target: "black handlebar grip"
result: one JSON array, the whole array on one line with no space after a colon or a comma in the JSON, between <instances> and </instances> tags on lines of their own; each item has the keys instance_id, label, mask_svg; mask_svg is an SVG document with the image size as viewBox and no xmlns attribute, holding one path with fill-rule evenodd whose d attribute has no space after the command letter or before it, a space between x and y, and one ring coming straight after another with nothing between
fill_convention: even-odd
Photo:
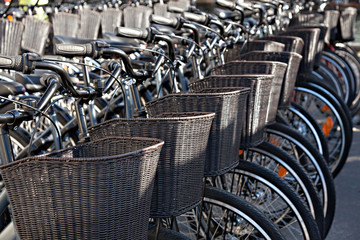
<instances>
[{"instance_id":1,"label":"black handlebar grip","mask_svg":"<svg viewBox=\"0 0 360 240\"><path fill-rule=\"evenodd\" d=\"M202 15L188 12L184 12L183 15L184 18L190 21L196 22L202 24L206 24L208 21L208 17L206 15Z\"/></svg>"},{"instance_id":2,"label":"black handlebar grip","mask_svg":"<svg viewBox=\"0 0 360 240\"><path fill-rule=\"evenodd\" d=\"M237 9L236 8L236 3L225 0L216 0L216 4L219 4L217 5L233 10Z\"/></svg>"},{"instance_id":3,"label":"black handlebar grip","mask_svg":"<svg viewBox=\"0 0 360 240\"><path fill-rule=\"evenodd\" d=\"M150 22L161 25L168 26L176 28L179 20L176 18L169 18L158 15L151 15L150 20Z\"/></svg>"},{"instance_id":4,"label":"black handlebar grip","mask_svg":"<svg viewBox=\"0 0 360 240\"><path fill-rule=\"evenodd\" d=\"M93 44L89 43L85 44L55 44L54 49L54 54L68 57L81 57L79 56L88 57L94 57L95 50L95 46Z\"/></svg>"},{"instance_id":5,"label":"black handlebar grip","mask_svg":"<svg viewBox=\"0 0 360 240\"><path fill-rule=\"evenodd\" d=\"M116 30L116 35L122 37L134 38L142 40L147 41L149 36L149 32L148 29L140 28L132 28L122 27L118 27Z\"/></svg>"},{"instance_id":6,"label":"black handlebar grip","mask_svg":"<svg viewBox=\"0 0 360 240\"><path fill-rule=\"evenodd\" d=\"M6 69L18 71L22 72L24 67L24 63L23 56L19 55L21 56L0 56L0 68L2 69Z\"/></svg>"}]
</instances>

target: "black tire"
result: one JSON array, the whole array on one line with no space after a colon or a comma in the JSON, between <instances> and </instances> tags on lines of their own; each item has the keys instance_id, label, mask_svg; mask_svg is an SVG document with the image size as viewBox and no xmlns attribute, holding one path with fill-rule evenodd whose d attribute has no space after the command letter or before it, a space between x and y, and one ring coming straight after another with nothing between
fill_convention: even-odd
<instances>
[{"instance_id":1,"label":"black tire","mask_svg":"<svg viewBox=\"0 0 360 240\"><path fill-rule=\"evenodd\" d=\"M350 69L354 79L355 83L355 96L350 107L350 110L353 117L359 110L360 108L360 63L358 57L353 55L346 50L344 49L335 48L335 53L345 61L348 65Z\"/></svg>"},{"instance_id":2,"label":"black tire","mask_svg":"<svg viewBox=\"0 0 360 240\"><path fill-rule=\"evenodd\" d=\"M157 238L156 237L156 228L155 226L148 230L148 240L187 240L191 240L191 239L184 235L178 232L166 228L160 227L159 230Z\"/></svg>"},{"instance_id":3,"label":"black tire","mask_svg":"<svg viewBox=\"0 0 360 240\"><path fill-rule=\"evenodd\" d=\"M334 217L336 202L336 196L334 183L330 172L327 165L326 161L320 153L312 146L310 142L306 140L303 136L296 131L283 124L275 123L267 128L266 132L268 137L274 135L284 139L287 143L295 146L297 153L295 157L300 163L304 165L304 169L308 170L310 177L320 193L325 217L325 236L326 236L331 226ZM320 173L323 176L319 176Z\"/></svg>"},{"instance_id":4,"label":"black tire","mask_svg":"<svg viewBox=\"0 0 360 240\"><path fill-rule=\"evenodd\" d=\"M202 218L199 239L225 239L225 235L229 239L277 239L281 240L285 239L280 232L276 225L263 214L248 202L245 200L224 190L208 186L204 189L204 195L202 205ZM180 232L188 236L192 239L196 239L196 232L198 225L197 217L199 216L199 206L191 212L177 218L179 226ZM182 230L186 224L190 230Z\"/></svg>"},{"instance_id":5,"label":"black tire","mask_svg":"<svg viewBox=\"0 0 360 240\"><path fill-rule=\"evenodd\" d=\"M295 101L303 107L318 123L319 127L324 127L329 119L333 122L328 127L328 133L326 137L328 143L329 155L329 160L328 164L333 177L336 177L341 170L347 158L352 140L352 124L349 110L345 104L336 96L332 94L326 89L313 83L305 82L297 82L295 88ZM326 106L326 111L322 111L324 106Z\"/></svg>"},{"instance_id":6,"label":"black tire","mask_svg":"<svg viewBox=\"0 0 360 240\"><path fill-rule=\"evenodd\" d=\"M277 175L265 168L254 163L245 161L240 161L238 167L231 173L225 174L225 178L229 179L232 183L231 192L245 199L254 205L274 222L280 228L280 232L284 235L286 239L309 239L313 240L322 238L315 220L306 205L298 195L293 190L289 184Z\"/></svg>"},{"instance_id":7,"label":"black tire","mask_svg":"<svg viewBox=\"0 0 360 240\"><path fill-rule=\"evenodd\" d=\"M324 228L325 224L322 204L315 186L304 168L292 157L283 150L267 142L264 142L258 146L251 148L247 150L247 156L246 160L261 165L284 179L302 199L303 201L309 209L316 221L321 235L324 236L325 232ZM281 168L286 170L286 175L281 176ZM280 167L274 167L275 164Z\"/></svg>"},{"instance_id":8,"label":"black tire","mask_svg":"<svg viewBox=\"0 0 360 240\"><path fill-rule=\"evenodd\" d=\"M313 75L314 75L321 81L325 83L335 91L340 98L345 100L344 92L337 75L323 62L321 61L319 65L319 68L315 70L315 74L313 71Z\"/></svg>"},{"instance_id":9,"label":"black tire","mask_svg":"<svg viewBox=\"0 0 360 240\"><path fill-rule=\"evenodd\" d=\"M345 102L348 107L351 107L353 101L355 97L355 91L356 93L355 84L355 80L351 72L350 68L346 62L334 53L330 51L323 51L322 54L322 59L330 63L334 66L336 67L336 69L339 73L343 79L338 78L338 79L340 83L343 87L343 91L345 98ZM337 72L333 73L338 74Z\"/></svg>"},{"instance_id":10,"label":"black tire","mask_svg":"<svg viewBox=\"0 0 360 240\"><path fill-rule=\"evenodd\" d=\"M326 139L321 129L318 125L315 119L302 107L294 102L291 102L291 105L287 111L285 112L288 120L288 126L290 126L296 130L304 136L307 140L313 144L313 145L326 160L329 161L329 151Z\"/></svg>"}]
</instances>

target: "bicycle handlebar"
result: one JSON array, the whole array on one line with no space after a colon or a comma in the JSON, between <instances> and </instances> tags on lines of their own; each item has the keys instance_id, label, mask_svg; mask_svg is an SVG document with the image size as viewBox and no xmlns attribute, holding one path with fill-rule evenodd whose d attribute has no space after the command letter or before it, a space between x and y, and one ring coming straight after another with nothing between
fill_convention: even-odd
<instances>
[{"instance_id":1,"label":"bicycle handlebar","mask_svg":"<svg viewBox=\"0 0 360 240\"><path fill-rule=\"evenodd\" d=\"M153 15L150 16L150 22L153 23L162 25L167 26L169 26L177 29L179 26L179 19L177 18L169 18L153 14Z\"/></svg>"},{"instance_id":2,"label":"bicycle handlebar","mask_svg":"<svg viewBox=\"0 0 360 240\"><path fill-rule=\"evenodd\" d=\"M185 12L182 14L184 18L190 21L196 22L204 25L208 25L209 21L209 17L205 15L203 15L187 12Z\"/></svg>"},{"instance_id":3,"label":"bicycle handlebar","mask_svg":"<svg viewBox=\"0 0 360 240\"><path fill-rule=\"evenodd\" d=\"M6 56L0 56L0 68L3 69L7 69L11 70L20 71L22 72L24 68L24 65L23 56L12 56L14 57Z\"/></svg>"},{"instance_id":4,"label":"bicycle handlebar","mask_svg":"<svg viewBox=\"0 0 360 240\"><path fill-rule=\"evenodd\" d=\"M55 44L54 49L54 54L63 56L68 57L84 56L85 57L98 58L99 56L99 50L95 45L95 43L88 43L86 44Z\"/></svg>"},{"instance_id":5,"label":"bicycle handlebar","mask_svg":"<svg viewBox=\"0 0 360 240\"><path fill-rule=\"evenodd\" d=\"M117 27L117 28L115 31L117 36L125 37L130 38L136 38L141 40L148 41L149 37L150 37L149 30L147 29L133 28L121 27Z\"/></svg>"}]
</instances>

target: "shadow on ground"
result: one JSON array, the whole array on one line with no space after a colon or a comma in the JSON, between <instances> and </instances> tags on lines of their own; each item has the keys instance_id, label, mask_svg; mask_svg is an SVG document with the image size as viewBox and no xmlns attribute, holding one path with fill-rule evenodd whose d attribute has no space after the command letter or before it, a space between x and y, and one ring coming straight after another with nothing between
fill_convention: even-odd
<instances>
[{"instance_id":1,"label":"shadow on ground","mask_svg":"<svg viewBox=\"0 0 360 240\"><path fill-rule=\"evenodd\" d=\"M335 218L331 229L326 240L340 240L344 239L349 240L356 240L360 239L360 125L358 129L354 129L354 132L352 145L348 159L342 171L335 180L337 200Z\"/></svg>"}]
</instances>

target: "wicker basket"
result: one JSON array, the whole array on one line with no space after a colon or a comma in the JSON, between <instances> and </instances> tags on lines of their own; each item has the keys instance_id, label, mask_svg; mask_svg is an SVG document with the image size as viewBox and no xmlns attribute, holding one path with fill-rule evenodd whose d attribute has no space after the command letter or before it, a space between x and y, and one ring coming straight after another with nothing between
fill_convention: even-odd
<instances>
[{"instance_id":1,"label":"wicker basket","mask_svg":"<svg viewBox=\"0 0 360 240\"><path fill-rule=\"evenodd\" d=\"M0 167L1 173L4 180L13 212L13 216L19 235L21 239L140 239L146 239L151 197L157 164L163 142L157 139L141 138L123 138L113 137L99 140L74 147L39 156L26 158Z\"/></svg>"},{"instance_id":2,"label":"wicker basket","mask_svg":"<svg viewBox=\"0 0 360 240\"><path fill-rule=\"evenodd\" d=\"M264 38L267 39L279 42L284 44L285 45L284 49L284 52L296 52L294 53L302 54L303 49L304 45L304 41L299 37L290 36L272 35L273 36L268 36Z\"/></svg>"},{"instance_id":3,"label":"wicker basket","mask_svg":"<svg viewBox=\"0 0 360 240\"><path fill-rule=\"evenodd\" d=\"M11 56L15 56L19 54L20 54L21 41L24 28L24 26L21 22L11 21L4 19L0 19L0 54L2 55Z\"/></svg>"},{"instance_id":4,"label":"wicker basket","mask_svg":"<svg viewBox=\"0 0 360 240\"><path fill-rule=\"evenodd\" d=\"M211 75L230 75L253 74L267 74L274 75L273 81L271 84L270 94L268 104L268 110L266 116L266 123L269 124L274 122L275 120L278 107L281 90L284 78L285 72L287 68L287 64L285 63L273 61L233 61L219 66L211 70Z\"/></svg>"},{"instance_id":5,"label":"wicker basket","mask_svg":"<svg viewBox=\"0 0 360 240\"><path fill-rule=\"evenodd\" d=\"M108 8L101 12L101 28L102 34L106 33L107 32L115 32L116 27L120 27L122 22L122 11L118 9Z\"/></svg>"},{"instance_id":6,"label":"wicker basket","mask_svg":"<svg viewBox=\"0 0 360 240\"><path fill-rule=\"evenodd\" d=\"M301 37L302 38L304 42L304 46L302 54L303 58L302 58L299 69L299 73L306 75L309 74L313 71L314 67L315 58L317 51L317 46L319 38L320 33L320 29L316 28L298 28L294 29L289 29L285 32L281 32L280 35L291 36Z\"/></svg>"},{"instance_id":7,"label":"wicker basket","mask_svg":"<svg viewBox=\"0 0 360 240\"><path fill-rule=\"evenodd\" d=\"M195 207L201 201L202 193L202 181L204 173L205 155L211 125L215 114L197 113L165 113L154 118L142 119L115 119L102 123L90 128L89 132L92 139L102 138L108 136L130 136L155 137L165 141L160 157L156 176L151 206L151 217L156 217L167 218L180 215Z\"/></svg>"},{"instance_id":8,"label":"wicker basket","mask_svg":"<svg viewBox=\"0 0 360 240\"><path fill-rule=\"evenodd\" d=\"M52 22L54 34L54 36L59 35L63 36L74 37L75 38L79 29L80 17L78 14L59 12L60 13L55 13L52 18Z\"/></svg>"},{"instance_id":9,"label":"wicker basket","mask_svg":"<svg viewBox=\"0 0 360 240\"><path fill-rule=\"evenodd\" d=\"M336 36L338 31L337 27L339 19L340 13L338 10L325 10L324 15L324 23L328 28L325 39L325 41L329 40L330 41L325 43L328 43L336 40Z\"/></svg>"},{"instance_id":10,"label":"wicker basket","mask_svg":"<svg viewBox=\"0 0 360 240\"><path fill-rule=\"evenodd\" d=\"M324 49L325 45L325 38L327 31L328 28L323 24L319 24L315 25L297 26L292 27L295 29L299 28L306 29L312 29L316 28L320 29L320 32L318 41L315 54L314 63L314 67L317 68L318 68L321 60L321 54ZM329 42L328 40L327 42Z\"/></svg>"},{"instance_id":11,"label":"wicker basket","mask_svg":"<svg viewBox=\"0 0 360 240\"><path fill-rule=\"evenodd\" d=\"M246 42L244 46L238 45L237 45L233 48L228 50L225 56L225 62L227 62L232 61L236 59L243 53L257 50L262 51L271 51L269 52L278 51L283 51L284 49L284 44L273 41L267 40L254 40Z\"/></svg>"},{"instance_id":12,"label":"wicker basket","mask_svg":"<svg viewBox=\"0 0 360 240\"><path fill-rule=\"evenodd\" d=\"M356 23L357 9L352 7L348 7L341 11L339 19L338 30L337 40L343 42L349 41L353 41L355 38L355 27Z\"/></svg>"},{"instance_id":13,"label":"wicker basket","mask_svg":"<svg viewBox=\"0 0 360 240\"><path fill-rule=\"evenodd\" d=\"M198 80L190 84L190 90L200 91L201 89L231 87L243 87L250 88L249 98L246 104L245 121L241 135L241 140L239 144L240 148L245 148L259 145L264 139L263 133L266 123L266 118L271 82L273 81L274 75L258 75L213 75L200 80Z\"/></svg>"},{"instance_id":14,"label":"wicker basket","mask_svg":"<svg viewBox=\"0 0 360 240\"><path fill-rule=\"evenodd\" d=\"M151 8L144 6L133 7L129 6L130 7L126 7L123 11L124 21L124 25L125 27L138 28L143 28L150 27L149 17L153 12L152 8Z\"/></svg>"},{"instance_id":15,"label":"wicker basket","mask_svg":"<svg viewBox=\"0 0 360 240\"><path fill-rule=\"evenodd\" d=\"M156 116L164 112L212 112L216 113L211 129L206 154L204 177L210 177L220 175L225 173L234 167L238 165L238 148L240 139L238 135L241 131L241 122L242 118L244 102L248 93L248 89L241 89L237 88L237 90L223 88L225 89L203 89L200 93L180 94L170 94L160 99L147 103L146 107L151 116Z\"/></svg>"},{"instance_id":16,"label":"wicker basket","mask_svg":"<svg viewBox=\"0 0 360 240\"><path fill-rule=\"evenodd\" d=\"M287 69L285 73L285 76L281 90L278 108L281 109L285 109L289 107L291 100L292 93L294 88L296 79L302 56L299 54L291 52L270 52L254 51L249 53L241 55L241 59L247 60L262 61L276 61L280 62L287 63Z\"/></svg>"},{"instance_id":17,"label":"wicker basket","mask_svg":"<svg viewBox=\"0 0 360 240\"><path fill-rule=\"evenodd\" d=\"M37 18L30 16L26 16L22 21L25 27L23 32L21 45L24 50L35 53L40 55L44 55L45 49L46 42L49 36L51 26L49 22L41 20Z\"/></svg>"},{"instance_id":18,"label":"wicker basket","mask_svg":"<svg viewBox=\"0 0 360 240\"><path fill-rule=\"evenodd\" d=\"M87 9L83 9L82 11L81 9L79 13L80 17L80 27L77 32L77 37L79 38L92 39L97 39L99 32L101 17L100 13Z\"/></svg>"}]
</instances>

